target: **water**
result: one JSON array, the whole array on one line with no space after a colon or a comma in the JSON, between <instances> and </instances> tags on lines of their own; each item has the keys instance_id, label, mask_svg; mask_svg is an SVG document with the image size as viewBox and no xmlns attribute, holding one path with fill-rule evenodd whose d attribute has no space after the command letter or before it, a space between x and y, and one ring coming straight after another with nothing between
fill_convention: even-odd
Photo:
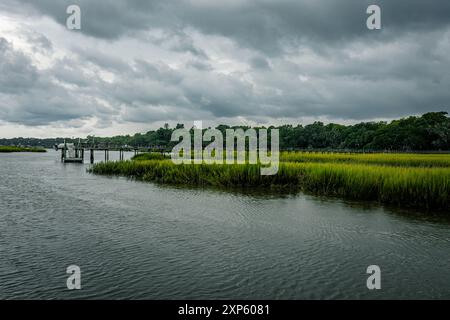
<instances>
[{"instance_id":1,"label":"water","mask_svg":"<svg viewBox=\"0 0 450 320\"><path fill-rule=\"evenodd\" d=\"M450 221L442 217L431 217L422 213L393 211L374 205L364 205L300 194L264 194L260 192L229 192L210 189L178 188L93 175L86 173L87 164L60 164L58 152L50 151L45 154L0 154L0 299L53 299L85 298L168 299L293 299L450 298ZM69 291L66 287L66 267L73 264L81 267L82 290ZM381 290L369 291L366 286L366 268L373 264L381 266Z\"/></svg>"}]
</instances>

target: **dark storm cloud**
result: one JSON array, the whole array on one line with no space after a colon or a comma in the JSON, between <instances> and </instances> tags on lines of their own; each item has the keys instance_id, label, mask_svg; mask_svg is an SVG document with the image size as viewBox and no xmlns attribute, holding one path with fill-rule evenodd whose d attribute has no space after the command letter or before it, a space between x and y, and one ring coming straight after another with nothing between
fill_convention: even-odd
<instances>
[{"instance_id":1,"label":"dark storm cloud","mask_svg":"<svg viewBox=\"0 0 450 320\"><path fill-rule=\"evenodd\" d=\"M14 51L6 39L0 37L0 92L6 94L20 94L25 92L33 86L38 77L38 73L35 67L31 65L30 61L24 54Z\"/></svg>"},{"instance_id":2,"label":"dark storm cloud","mask_svg":"<svg viewBox=\"0 0 450 320\"><path fill-rule=\"evenodd\" d=\"M3 98L0 107L0 119L32 125L96 116L101 123L120 122L142 122L242 117L253 120L326 116L331 119L354 119L389 118L440 110L449 111L450 63L450 1L398 0L341 0L215 1L197 0L175 1L151 1L25 0L26 6L19 6L15 0L5 0L14 12L21 11L28 16L47 16L65 26L66 6L77 3L82 8L82 30L74 32L77 41L71 43L69 56L51 58L51 67L37 68L26 53L13 49L6 41L0 42L0 94ZM382 31L369 31L366 27L366 7L374 2L382 7ZM59 42L52 43L45 35L45 30L28 33L28 41L38 52L53 51ZM146 54L137 55L139 48Z\"/></svg>"},{"instance_id":3,"label":"dark storm cloud","mask_svg":"<svg viewBox=\"0 0 450 320\"><path fill-rule=\"evenodd\" d=\"M10 7L16 8L24 8L21 10L32 10L37 14L42 14L47 15L53 18L59 23L65 25L67 17L66 8L70 5L79 5L82 9L82 26L83 32L95 37L112 39L117 38L129 32L145 29L153 25L163 24L167 16L161 16L156 14L165 8L165 1L149 1L137 0L133 1L119 0L106 1L106 0L93 1L89 0L41 0L37 1L31 0L5 0L11 3Z\"/></svg>"},{"instance_id":4,"label":"dark storm cloud","mask_svg":"<svg viewBox=\"0 0 450 320\"><path fill-rule=\"evenodd\" d=\"M251 66L256 69L266 69L270 68L268 61L263 57L253 57L250 62Z\"/></svg>"},{"instance_id":5,"label":"dark storm cloud","mask_svg":"<svg viewBox=\"0 0 450 320\"><path fill-rule=\"evenodd\" d=\"M76 94L57 84L52 79L59 74L52 72L56 69L51 69L44 72L37 69L26 55L19 51L14 49L12 45L3 38L0 37L0 120L28 125L45 125L57 121L65 121L75 119L89 117L100 109L87 99L82 99L78 91ZM64 73L63 69L57 68L58 72L62 74ZM49 44L45 43L42 45L46 46Z\"/></svg>"},{"instance_id":6,"label":"dark storm cloud","mask_svg":"<svg viewBox=\"0 0 450 320\"><path fill-rule=\"evenodd\" d=\"M220 2L216 1L189 1L159 0L155 1L137 0L101 0L97 1L83 0L26 0L20 2L28 4L43 14L49 15L65 26L66 16L65 11L68 5L77 4L82 8L82 32L95 37L113 39L151 28L161 28L175 34L181 32L187 25L206 34L217 34L233 39L243 46L254 48L270 55L280 53L287 44L296 45L305 41L323 44L331 44L341 41L347 41L352 38L368 36L368 31L365 26L366 8L371 4L381 5L386 36L393 36L397 33L438 29L450 23L450 2L446 0L425 1L421 0L343 0L339 1L331 0L311 1L313 0L243 1ZM183 49L187 44L181 40L178 45ZM186 50L197 50L191 48Z\"/></svg>"},{"instance_id":7,"label":"dark storm cloud","mask_svg":"<svg viewBox=\"0 0 450 320\"><path fill-rule=\"evenodd\" d=\"M208 58L206 54L202 49L195 46L191 37L187 33L180 30L172 30L168 29L170 30L165 30L162 34L158 35L147 35L143 37L143 41L150 41L155 44L160 46L164 46L174 51L179 52L189 53L198 58L202 59L207 60Z\"/></svg>"}]
</instances>

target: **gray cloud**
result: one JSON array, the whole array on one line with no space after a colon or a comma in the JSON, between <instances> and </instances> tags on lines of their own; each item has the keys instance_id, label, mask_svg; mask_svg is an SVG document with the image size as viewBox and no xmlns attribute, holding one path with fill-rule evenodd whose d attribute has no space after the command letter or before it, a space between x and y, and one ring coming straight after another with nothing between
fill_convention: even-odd
<instances>
[{"instance_id":1,"label":"gray cloud","mask_svg":"<svg viewBox=\"0 0 450 320\"><path fill-rule=\"evenodd\" d=\"M38 72L31 64L28 58L24 54L14 51L6 39L0 37L0 92L4 94L13 94L17 93L19 94L25 92L31 88L38 77Z\"/></svg>"},{"instance_id":2,"label":"gray cloud","mask_svg":"<svg viewBox=\"0 0 450 320\"><path fill-rule=\"evenodd\" d=\"M69 4L78 4L82 8L83 20L82 33L101 38L115 39L135 32L152 28L162 28L170 35L182 35L177 45L180 49L189 46L188 38L183 36L183 30L187 25L206 34L217 34L233 39L241 45L260 50L268 54L280 53L287 44L298 45L306 41L324 44L345 41L357 37L370 36L365 26L365 9L374 2L370 0L323 0L319 1L303 0L282 0L274 1L266 0L252 1L248 0L225 2L208 1L140 0L101 0L97 1L81 0L23 0L40 13L49 15L65 26L66 17L65 10ZM382 33L381 40L402 32L434 30L450 25L450 2L446 0L434 0L432 5L424 0L379 0L375 2L382 7L384 27L386 31Z\"/></svg>"},{"instance_id":3,"label":"gray cloud","mask_svg":"<svg viewBox=\"0 0 450 320\"><path fill-rule=\"evenodd\" d=\"M56 83L53 78L58 79L64 74L63 69L57 67L58 73L53 73L54 69L43 71L37 69L26 55L19 51L15 50L11 44L3 38L0 38L0 120L28 125L43 125L58 121L64 121L89 117L98 112L99 108L89 98L83 97L82 92L70 90Z\"/></svg>"},{"instance_id":4,"label":"gray cloud","mask_svg":"<svg viewBox=\"0 0 450 320\"><path fill-rule=\"evenodd\" d=\"M65 25L67 4L79 4L82 9L82 30L78 32L63 31L70 41L45 30L22 30L26 42L34 48L34 53L19 49L0 37L0 120L29 125L42 125L62 121L94 118L102 125L127 122L145 123L157 121L175 121L222 118L255 120L296 119L303 117L327 117L331 119L355 119L388 118L439 110L450 111L450 77L447 71L450 66L450 2L437 0L431 4L418 0L376 1L382 8L383 27L382 31L370 31L365 27L366 7L373 2L364 0L322 1L301 0L259 1L128 1L122 0L100 1L77 1L25 0L26 5L19 8L14 0L6 0L0 10L35 17L49 17L61 25ZM44 68L34 61L36 53L45 54L51 62ZM58 50L64 50L66 55L56 54Z\"/></svg>"}]
</instances>

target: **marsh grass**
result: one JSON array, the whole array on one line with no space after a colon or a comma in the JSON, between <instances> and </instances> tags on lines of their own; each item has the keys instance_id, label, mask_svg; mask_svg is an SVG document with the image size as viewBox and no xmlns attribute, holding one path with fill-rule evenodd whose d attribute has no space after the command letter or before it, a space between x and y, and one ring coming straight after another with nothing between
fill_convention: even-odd
<instances>
[{"instance_id":1,"label":"marsh grass","mask_svg":"<svg viewBox=\"0 0 450 320\"><path fill-rule=\"evenodd\" d=\"M169 160L146 160L142 161L129 161L98 163L89 170L96 174L116 175L125 176L141 180L184 185L231 187L247 187L268 188L272 187L293 188L317 194L336 196L352 199L372 201L406 207L421 207L432 209L448 210L450 201L450 168L402 167L347 163L281 162L277 175L265 176L260 175L260 165L256 164L232 165L209 165L205 164L195 165L175 165Z\"/></svg>"},{"instance_id":2,"label":"marsh grass","mask_svg":"<svg viewBox=\"0 0 450 320\"><path fill-rule=\"evenodd\" d=\"M148 160L161 160L170 159L170 156L161 153L151 152L149 153L141 153L136 155L131 158L131 160L139 161Z\"/></svg>"},{"instance_id":3,"label":"marsh grass","mask_svg":"<svg viewBox=\"0 0 450 320\"><path fill-rule=\"evenodd\" d=\"M302 152L301 152L282 152L280 156L280 161L287 162L301 162L342 163L351 163L392 166L413 167L450 167L450 154L434 154L382 153L367 153L363 154L339 153Z\"/></svg>"},{"instance_id":4,"label":"marsh grass","mask_svg":"<svg viewBox=\"0 0 450 320\"><path fill-rule=\"evenodd\" d=\"M450 167L450 154L421 154L399 153L342 153L320 152L281 152L279 158L280 162L292 162L305 163L309 162L326 163L335 163L364 164L390 166L401 167ZM142 153L133 157L132 160L159 160L170 159L170 155L158 153ZM249 159L247 151L245 158ZM234 157L238 157L236 151ZM226 155L224 151L224 160ZM194 158L194 152L191 157Z\"/></svg>"}]
</instances>

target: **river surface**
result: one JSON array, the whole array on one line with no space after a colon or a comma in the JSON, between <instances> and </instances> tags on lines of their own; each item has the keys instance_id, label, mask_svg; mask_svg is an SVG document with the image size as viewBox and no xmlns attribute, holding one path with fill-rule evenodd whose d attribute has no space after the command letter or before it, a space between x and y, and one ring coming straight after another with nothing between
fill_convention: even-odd
<instances>
[{"instance_id":1,"label":"river surface","mask_svg":"<svg viewBox=\"0 0 450 320\"><path fill-rule=\"evenodd\" d=\"M0 299L69 299L73 298L152 299L397 299L450 298L450 221L446 218L418 212L393 210L370 204L361 204L300 194L282 194L173 187L94 175L87 173L88 164L61 164L58 153L51 150L44 154L0 154ZM66 286L66 269L70 264L81 267L81 290L68 290ZM368 265L378 265L381 270L381 290L367 290ZM95 157L100 160L104 156L99 152Z\"/></svg>"}]
</instances>

